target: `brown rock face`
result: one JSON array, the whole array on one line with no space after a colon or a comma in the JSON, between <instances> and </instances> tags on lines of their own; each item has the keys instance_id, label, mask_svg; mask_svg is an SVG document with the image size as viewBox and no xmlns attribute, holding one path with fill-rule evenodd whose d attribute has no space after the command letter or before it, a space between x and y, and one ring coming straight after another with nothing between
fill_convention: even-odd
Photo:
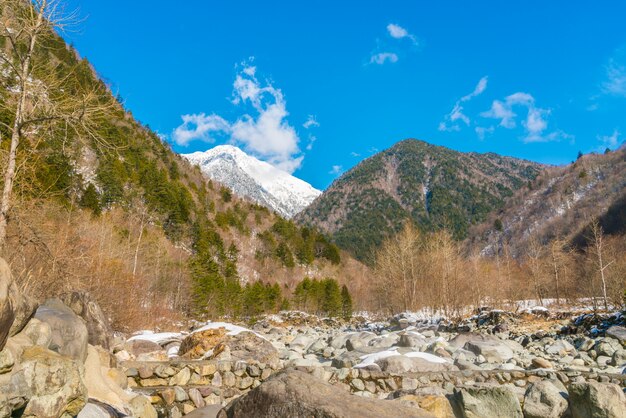
<instances>
[{"instance_id":1,"label":"brown rock face","mask_svg":"<svg viewBox=\"0 0 626 418\"><path fill-rule=\"evenodd\" d=\"M223 340L226 335L226 330L223 328L210 329L193 333L186 337L182 342L178 352L179 356L186 358L193 359L201 358L204 354L217 346Z\"/></svg>"},{"instance_id":2,"label":"brown rock face","mask_svg":"<svg viewBox=\"0 0 626 418\"><path fill-rule=\"evenodd\" d=\"M434 416L417 408L405 405L400 402L365 398L352 395L347 391L315 378L309 374L295 370L290 369L279 373L267 381L231 403L218 414L219 418L265 417L316 418L402 418L414 417L418 418Z\"/></svg>"},{"instance_id":3,"label":"brown rock face","mask_svg":"<svg viewBox=\"0 0 626 418\"><path fill-rule=\"evenodd\" d=\"M220 356L220 354L229 355L231 360L254 361L265 363L274 363L278 361L278 353L271 343L251 332L244 331L235 335L227 335L227 331L223 328L217 328L193 333L183 340L179 350L179 355L184 358L193 359L197 359L203 357L208 352L212 350L212 354L207 358L214 358Z\"/></svg>"}]
</instances>

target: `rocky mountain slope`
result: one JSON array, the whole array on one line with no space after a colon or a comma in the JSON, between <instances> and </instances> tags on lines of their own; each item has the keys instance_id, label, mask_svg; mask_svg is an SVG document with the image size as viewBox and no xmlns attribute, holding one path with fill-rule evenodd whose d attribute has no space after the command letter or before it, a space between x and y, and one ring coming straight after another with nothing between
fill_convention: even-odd
<instances>
[{"instance_id":1,"label":"rocky mountain slope","mask_svg":"<svg viewBox=\"0 0 626 418\"><path fill-rule=\"evenodd\" d=\"M545 167L536 163L492 154L463 153L409 138L365 160L339 178L317 199L296 218L300 222L315 226L332 235L339 246L349 251L362 261L371 258L371 250L380 245L384 238L398 230L405 221L410 219L426 230L433 230L444 227L451 229L457 238L465 238L471 225L482 222L492 210L502 207L504 200L533 179Z\"/></svg>"},{"instance_id":2,"label":"rocky mountain slope","mask_svg":"<svg viewBox=\"0 0 626 418\"><path fill-rule=\"evenodd\" d=\"M181 155L194 165L198 165L204 174L210 178L230 188L236 195L247 198L273 210L282 216L290 218L308 206L321 192L306 182L295 177L267 163L247 154L237 147L228 145L221 145L205 151Z\"/></svg>"},{"instance_id":3,"label":"rocky mountain slope","mask_svg":"<svg viewBox=\"0 0 626 418\"><path fill-rule=\"evenodd\" d=\"M600 154L594 153L582 156L570 165L546 169L532 183L530 188L523 188L510 198L500 210L491 214L485 222L472 230L470 242L485 254L492 255L501 251L505 245L514 257L523 255L532 239L544 244L556 238L568 241L576 246L584 246L586 232L585 228L594 218L598 218L606 234L626 234L626 145L617 150Z\"/></svg>"}]
</instances>

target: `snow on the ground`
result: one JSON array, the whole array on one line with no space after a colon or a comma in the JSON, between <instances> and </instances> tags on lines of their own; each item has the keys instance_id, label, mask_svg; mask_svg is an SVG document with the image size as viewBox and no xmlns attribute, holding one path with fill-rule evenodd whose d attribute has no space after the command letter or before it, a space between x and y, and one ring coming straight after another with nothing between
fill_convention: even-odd
<instances>
[{"instance_id":1,"label":"snow on the ground","mask_svg":"<svg viewBox=\"0 0 626 418\"><path fill-rule=\"evenodd\" d=\"M145 330L141 330L143 331L138 331L135 335L129 338L128 341L139 340L149 341L161 345L176 341L180 341L185 337L180 333L167 332L161 333L156 333L153 331Z\"/></svg>"},{"instance_id":2,"label":"snow on the ground","mask_svg":"<svg viewBox=\"0 0 626 418\"><path fill-rule=\"evenodd\" d=\"M421 352L410 352L405 354L406 357L415 358L419 358L427 361L433 363L444 363L448 362L444 359L438 356L429 353Z\"/></svg>"},{"instance_id":3,"label":"snow on the ground","mask_svg":"<svg viewBox=\"0 0 626 418\"><path fill-rule=\"evenodd\" d=\"M357 368L363 368L374 364L378 361L389 357L401 355L406 357L413 358L419 358L432 363L445 363L448 361L436 355L423 352L414 351L403 354L398 352L396 348L391 349L371 354L367 354L359 358L363 361L358 364L352 367Z\"/></svg>"},{"instance_id":4,"label":"snow on the ground","mask_svg":"<svg viewBox=\"0 0 626 418\"><path fill-rule=\"evenodd\" d=\"M374 364L378 361L392 356L401 355L397 352L397 348L387 350L376 353L364 355L359 358L363 361L353 367L355 368L361 368L369 366Z\"/></svg>"}]
</instances>

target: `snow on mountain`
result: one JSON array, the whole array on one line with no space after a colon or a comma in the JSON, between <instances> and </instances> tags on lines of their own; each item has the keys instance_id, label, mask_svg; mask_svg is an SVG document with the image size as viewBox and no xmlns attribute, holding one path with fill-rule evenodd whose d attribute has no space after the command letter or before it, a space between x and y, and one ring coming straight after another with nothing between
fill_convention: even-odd
<instances>
[{"instance_id":1,"label":"snow on mountain","mask_svg":"<svg viewBox=\"0 0 626 418\"><path fill-rule=\"evenodd\" d=\"M247 154L237 147L228 145L221 145L203 152L198 152L181 155L193 164L199 165L203 173L211 179L231 188L235 194L246 197L272 209L284 217L291 218L310 204L321 192L306 182L293 176L288 173L277 168L266 162L261 161Z\"/></svg>"}]
</instances>

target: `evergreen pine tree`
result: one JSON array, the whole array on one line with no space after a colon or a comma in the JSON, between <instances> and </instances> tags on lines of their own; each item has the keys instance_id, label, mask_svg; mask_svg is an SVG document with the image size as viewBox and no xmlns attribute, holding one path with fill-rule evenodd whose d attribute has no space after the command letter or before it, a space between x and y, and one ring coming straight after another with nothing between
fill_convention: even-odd
<instances>
[{"instance_id":1,"label":"evergreen pine tree","mask_svg":"<svg viewBox=\"0 0 626 418\"><path fill-rule=\"evenodd\" d=\"M82 196L79 203L81 207L86 208L91 210L95 216L100 216L101 212L100 196L95 187L92 183L89 183Z\"/></svg>"},{"instance_id":2,"label":"evergreen pine tree","mask_svg":"<svg viewBox=\"0 0 626 418\"><path fill-rule=\"evenodd\" d=\"M342 315L345 320L349 320L352 316L352 299L347 287L344 284L341 289L341 297L342 311Z\"/></svg>"}]
</instances>

